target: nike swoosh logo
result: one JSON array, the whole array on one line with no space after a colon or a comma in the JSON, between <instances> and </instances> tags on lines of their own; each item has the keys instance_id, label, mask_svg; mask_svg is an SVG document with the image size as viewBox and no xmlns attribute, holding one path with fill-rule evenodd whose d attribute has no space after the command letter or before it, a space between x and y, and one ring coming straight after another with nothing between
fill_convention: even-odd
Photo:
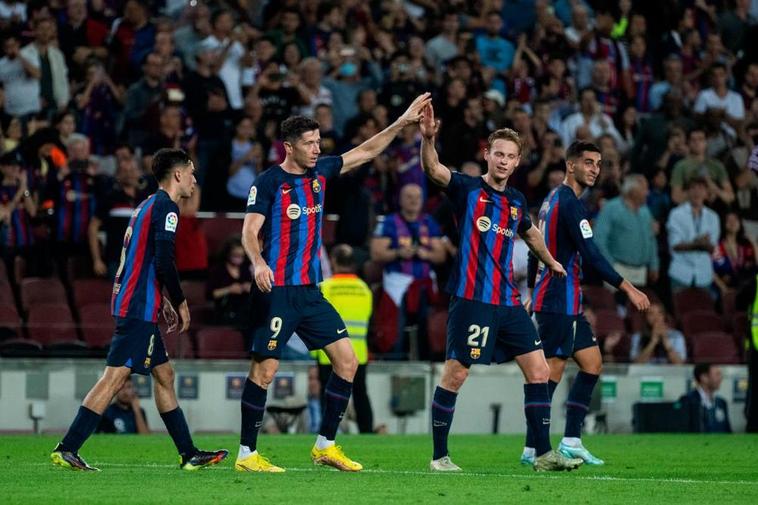
<instances>
[{"instance_id":1,"label":"nike swoosh logo","mask_svg":"<svg viewBox=\"0 0 758 505\"><path fill-rule=\"evenodd\" d=\"M534 343L535 346L537 346L541 345L541 340L535 340Z\"/></svg>"},{"instance_id":2,"label":"nike swoosh logo","mask_svg":"<svg viewBox=\"0 0 758 505\"><path fill-rule=\"evenodd\" d=\"M346 328L342 328L344 329L338 330L337 331L338 334L342 334L342 333L346 332Z\"/></svg>"},{"instance_id":3,"label":"nike swoosh logo","mask_svg":"<svg viewBox=\"0 0 758 505\"><path fill-rule=\"evenodd\" d=\"M480 197L479 201L483 203L495 203L491 200L487 199L483 197Z\"/></svg>"},{"instance_id":4,"label":"nike swoosh logo","mask_svg":"<svg viewBox=\"0 0 758 505\"><path fill-rule=\"evenodd\" d=\"M285 195L292 191L293 189L294 188L290 188L288 189L282 189L282 194Z\"/></svg>"}]
</instances>

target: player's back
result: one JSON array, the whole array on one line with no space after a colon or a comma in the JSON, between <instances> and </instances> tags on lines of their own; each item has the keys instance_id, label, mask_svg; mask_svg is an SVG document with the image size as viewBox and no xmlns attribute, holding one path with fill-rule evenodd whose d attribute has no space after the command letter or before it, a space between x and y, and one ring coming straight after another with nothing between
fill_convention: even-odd
<instances>
[{"instance_id":1,"label":"player's back","mask_svg":"<svg viewBox=\"0 0 758 505\"><path fill-rule=\"evenodd\" d=\"M567 314L577 314L581 312L582 298L580 285L581 279L582 258L576 243L577 233L586 238L592 237L592 233L584 206L569 186L562 184L550 192L543 202L539 212L539 227L549 251L556 260L563 265L567 273L565 278L555 277L540 261L533 297L533 307L536 312L547 312Z\"/></svg>"},{"instance_id":2,"label":"player's back","mask_svg":"<svg viewBox=\"0 0 758 505\"><path fill-rule=\"evenodd\" d=\"M114 283L112 299L112 315L123 318L127 317L156 322L162 299L162 286L156 274L155 255L156 239L168 238L172 240L178 225L179 208L164 190L159 190L141 203L134 211L124 236L120 263Z\"/></svg>"}]
</instances>

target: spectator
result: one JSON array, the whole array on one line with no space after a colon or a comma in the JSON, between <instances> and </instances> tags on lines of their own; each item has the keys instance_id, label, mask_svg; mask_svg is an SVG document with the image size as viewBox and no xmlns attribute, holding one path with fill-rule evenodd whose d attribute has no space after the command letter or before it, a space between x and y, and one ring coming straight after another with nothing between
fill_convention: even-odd
<instances>
[{"instance_id":1,"label":"spectator","mask_svg":"<svg viewBox=\"0 0 758 505\"><path fill-rule=\"evenodd\" d=\"M220 200L215 193L216 188L210 183L206 185L206 175L208 170L212 165L212 161L221 158L227 139L227 132L231 126L232 111L230 107L225 85L221 78L213 72L213 53L212 44L203 43L197 46L195 56L195 70L188 73L182 86L186 93L185 106L193 122L198 138L196 146L197 159L196 170L196 177L198 186L204 189L207 203ZM212 205L213 209L218 206Z\"/></svg>"},{"instance_id":2,"label":"spectator","mask_svg":"<svg viewBox=\"0 0 758 505\"><path fill-rule=\"evenodd\" d=\"M212 65L213 73L217 74L224 82L231 109L240 110L243 106L243 99L241 87L241 60L245 52L242 42L244 38L242 31L234 27L235 22L231 12L224 10L219 10L211 17L212 33L201 43L205 48L213 52L213 61Z\"/></svg>"},{"instance_id":3,"label":"spectator","mask_svg":"<svg viewBox=\"0 0 758 505\"><path fill-rule=\"evenodd\" d=\"M674 53L668 55L664 61L664 79L653 84L650 89L649 96L649 103L652 110L657 110L662 106L664 96L668 94L672 89L677 91L682 96L684 96L683 83L682 62L680 57Z\"/></svg>"},{"instance_id":4,"label":"spectator","mask_svg":"<svg viewBox=\"0 0 758 505\"><path fill-rule=\"evenodd\" d=\"M601 339L599 344L604 363L625 362L629 361L628 344L628 340L625 339L623 332L616 330L610 332ZM583 314L592 329L593 335L597 335L596 327L597 323L597 317L593 308L589 305L590 301L584 296L584 301Z\"/></svg>"},{"instance_id":5,"label":"spectator","mask_svg":"<svg viewBox=\"0 0 758 505\"><path fill-rule=\"evenodd\" d=\"M450 10L444 13L441 22L441 29L439 34L429 40L426 44L426 58L427 62L434 71L435 77L435 82L440 85L443 69L443 65L458 54L458 31L460 25L457 12Z\"/></svg>"},{"instance_id":6,"label":"spectator","mask_svg":"<svg viewBox=\"0 0 758 505\"><path fill-rule=\"evenodd\" d=\"M597 100L596 94L594 90L590 88L585 88L579 92L580 106L579 111L566 117L561 124L563 146L569 145L576 139L580 129L585 129L592 139L597 138L606 133L610 134L616 141L619 145L623 145L623 139L615 127L611 118L606 114L602 112L601 107Z\"/></svg>"},{"instance_id":7,"label":"spectator","mask_svg":"<svg viewBox=\"0 0 758 505\"><path fill-rule=\"evenodd\" d=\"M106 42L109 35L108 27L102 22L88 16L88 9L86 0L67 0L66 22L59 25L58 32L59 47L65 56L70 75L77 81L81 80L84 75L85 65L89 59L94 58L101 60L106 60L108 56L108 50L106 46Z\"/></svg>"},{"instance_id":8,"label":"spectator","mask_svg":"<svg viewBox=\"0 0 758 505\"><path fill-rule=\"evenodd\" d=\"M353 401L360 433L374 433L373 414L366 384L368 356L367 335L373 304L372 293L368 285L355 274L356 266L350 245L340 244L334 247L330 256L333 275L320 285L324 296L333 306L344 322L358 362L358 366L353 383ZM322 407L325 403L323 399L327 382L333 370L327 354L324 350L315 351L318 364L321 391Z\"/></svg>"},{"instance_id":9,"label":"spectator","mask_svg":"<svg viewBox=\"0 0 758 505\"><path fill-rule=\"evenodd\" d=\"M511 68L516 49L513 43L499 35L503 27L503 21L501 15L496 11L490 11L486 16L485 32L477 36L475 40L476 50L487 75L484 80L492 81L495 88L505 93L504 77L506 72Z\"/></svg>"},{"instance_id":10,"label":"spectator","mask_svg":"<svg viewBox=\"0 0 758 505\"><path fill-rule=\"evenodd\" d=\"M306 104L299 108L298 114L313 118L315 109L319 105L327 105L331 107L333 101L331 91L322 84L322 67L320 61L315 58L307 58L299 64L299 80L295 80L296 87L301 96L302 101Z\"/></svg>"},{"instance_id":11,"label":"spectator","mask_svg":"<svg viewBox=\"0 0 758 505\"><path fill-rule=\"evenodd\" d=\"M229 168L229 176L226 186L227 194L233 198L229 203L228 208L234 211L241 212L245 207L249 191L259 172L263 170L263 150L260 142L256 141L254 125L251 118L244 115L238 122L235 129L235 136L231 142L231 164Z\"/></svg>"},{"instance_id":12,"label":"spectator","mask_svg":"<svg viewBox=\"0 0 758 505\"><path fill-rule=\"evenodd\" d=\"M736 53L744 48L747 42L751 28L758 22L749 12L751 0L734 0L732 8L724 9L719 16L718 21L718 30L722 35L725 47L733 53Z\"/></svg>"},{"instance_id":13,"label":"spectator","mask_svg":"<svg viewBox=\"0 0 758 505\"><path fill-rule=\"evenodd\" d=\"M5 112L10 115L25 118L40 111L41 107L40 94L40 82L41 72L39 66L38 59L31 58L20 51L20 41L16 35L11 34L5 37L3 47L5 56L0 61L0 80L4 84L5 96Z\"/></svg>"},{"instance_id":14,"label":"spectator","mask_svg":"<svg viewBox=\"0 0 758 505\"><path fill-rule=\"evenodd\" d=\"M652 217L658 224L660 230L660 225L666 221L670 210L672 206L670 195L668 191L668 185L667 170L659 167L653 174L650 185L650 189L647 200L647 206L650 211ZM665 235L659 231L658 236L659 240ZM667 248L664 246L664 250Z\"/></svg>"},{"instance_id":15,"label":"spectator","mask_svg":"<svg viewBox=\"0 0 758 505\"><path fill-rule=\"evenodd\" d=\"M421 166L420 149L421 144L417 127L415 125L402 129L395 143L387 152L389 170L393 180L393 190L387 194L392 209L396 210L399 205L401 190L408 184L418 185L422 190L423 196L426 197L426 177Z\"/></svg>"},{"instance_id":16,"label":"spectator","mask_svg":"<svg viewBox=\"0 0 758 505\"><path fill-rule=\"evenodd\" d=\"M713 270L711 255L718 242L720 235L720 226L718 216L714 211L705 206L708 184L704 178L698 176L688 179L687 189L688 200L671 211L667 224L667 228L671 262L668 271L672 293L690 287L709 288L713 278Z\"/></svg>"},{"instance_id":17,"label":"spectator","mask_svg":"<svg viewBox=\"0 0 758 505\"><path fill-rule=\"evenodd\" d=\"M214 306L214 319L216 323L242 329L248 324L249 310L249 295L252 282L252 275L241 242L240 237L235 235L226 240L220 254L221 263L217 264L209 271L206 291L208 299L212 301Z\"/></svg>"},{"instance_id":18,"label":"spectator","mask_svg":"<svg viewBox=\"0 0 758 505\"><path fill-rule=\"evenodd\" d=\"M174 40L177 49L182 56L184 65L190 70L196 70L196 64L197 50L201 42L207 38L212 34L212 30L210 20L210 11L207 5L202 2L197 2L193 7L190 3L190 9L188 13L189 23L176 29L174 33Z\"/></svg>"},{"instance_id":19,"label":"spectator","mask_svg":"<svg viewBox=\"0 0 758 505\"><path fill-rule=\"evenodd\" d=\"M390 72L388 77L379 96L380 103L385 104L388 108L388 114L392 117L399 115L416 96L423 92L424 86L423 82L420 82L414 72L409 60L409 55L405 52L398 52L393 55L390 65Z\"/></svg>"},{"instance_id":20,"label":"spectator","mask_svg":"<svg viewBox=\"0 0 758 505\"><path fill-rule=\"evenodd\" d=\"M742 219L746 237L754 243L758 243L758 186L755 175L749 168L739 171L735 178L735 208L739 213ZM758 146L754 150L754 155L758 162Z\"/></svg>"},{"instance_id":21,"label":"spectator","mask_svg":"<svg viewBox=\"0 0 758 505\"><path fill-rule=\"evenodd\" d=\"M684 104L682 95L679 91L673 90L664 95L662 108L642 121L636 135L635 140L631 148L630 156L631 166L633 171L648 175L660 161L668 149L668 155L674 154L670 143L670 134L674 127L687 131L693 126L690 120L684 116ZM668 157L665 162L670 165ZM678 154L686 154L682 153L680 149Z\"/></svg>"},{"instance_id":22,"label":"spectator","mask_svg":"<svg viewBox=\"0 0 758 505\"><path fill-rule=\"evenodd\" d=\"M685 339L681 332L671 328L668 324L664 307L660 302L653 302L644 316L644 321L642 331L632 334L631 341L630 360L635 363L683 364L687 359Z\"/></svg>"},{"instance_id":23,"label":"spectator","mask_svg":"<svg viewBox=\"0 0 758 505\"><path fill-rule=\"evenodd\" d=\"M201 188L196 186L191 197L182 200L179 205L180 209L179 222L176 237L176 263L177 269L182 279L205 279L207 275L208 263L208 243L200 221L197 216L201 198Z\"/></svg>"},{"instance_id":24,"label":"spectator","mask_svg":"<svg viewBox=\"0 0 758 505\"><path fill-rule=\"evenodd\" d=\"M124 5L123 17L116 21L112 27L111 46L115 63L114 70L115 77L117 82L132 82L139 75L139 71L147 56L151 51L154 45L156 29L150 21L150 12L145 0L128 0Z\"/></svg>"},{"instance_id":25,"label":"spectator","mask_svg":"<svg viewBox=\"0 0 758 505\"><path fill-rule=\"evenodd\" d=\"M35 38L33 42L23 47L20 52L24 59L40 70L39 80L41 109L47 112L48 119L66 107L70 99L68 70L63 53L56 45L55 24L51 18L38 20L35 29Z\"/></svg>"},{"instance_id":26,"label":"spectator","mask_svg":"<svg viewBox=\"0 0 758 505\"><path fill-rule=\"evenodd\" d=\"M723 295L729 290L739 291L742 286L756 275L756 256L753 243L745 237L741 219L737 212L731 211L725 215L723 222L722 236L713 253L714 282Z\"/></svg>"},{"instance_id":27,"label":"spectator","mask_svg":"<svg viewBox=\"0 0 758 505\"><path fill-rule=\"evenodd\" d=\"M91 60L86 69L86 80L74 94L74 102L81 118L80 131L89 137L93 152L99 155L107 155L111 153L116 143L116 125L120 108L124 98L123 89L115 84L107 73L102 63L97 60Z\"/></svg>"},{"instance_id":28,"label":"spectator","mask_svg":"<svg viewBox=\"0 0 758 505\"><path fill-rule=\"evenodd\" d=\"M123 113L123 125L120 133L131 146L142 146L149 136L152 126L150 122L151 116L157 111L159 103L163 96L163 86L164 76L162 64L162 58L157 54L151 53L146 56L143 66L143 77L138 81L129 87L126 93L125 103Z\"/></svg>"},{"instance_id":29,"label":"spectator","mask_svg":"<svg viewBox=\"0 0 758 505\"><path fill-rule=\"evenodd\" d=\"M632 38L630 46L630 64L633 95L630 97L633 101L634 106L638 112L645 113L650 112L653 108L651 102L651 89L653 81L653 71L647 55L647 44L644 36L638 35Z\"/></svg>"},{"instance_id":30,"label":"spectator","mask_svg":"<svg viewBox=\"0 0 758 505\"><path fill-rule=\"evenodd\" d=\"M109 279L114 279L120 262L123 238L134 210L149 195L149 188L146 180L142 175L133 156L129 156L118 159L115 178L97 199L97 205L95 214L90 221L88 229L88 238L89 250L93 263L93 272L98 276L105 276ZM101 249L100 238L101 230L105 236L105 244Z\"/></svg>"},{"instance_id":31,"label":"spectator","mask_svg":"<svg viewBox=\"0 0 758 505\"><path fill-rule=\"evenodd\" d=\"M283 57L285 46L290 43L296 44L301 55L309 54L307 45L298 33L301 24L300 13L300 9L293 7L287 7L281 12L280 17L279 27L265 35L274 42L279 58Z\"/></svg>"},{"instance_id":32,"label":"spectator","mask_svg":"<svg viewBox=\"0 0 758 505\"><path fill-rule=\"evenodd\" d=\"M742 84L740 88L740 93L743 99L743 104L748 108L758 96L758 62L748 63L748 65L744 75Z\"/></svg>"},{"instance_id":33,"label":"spectator","mask_svg":"<svg viewBox=\"0 0 758 505\"><path fill-rule=\"evenodd\" d=\"M739 129L745 117L745 112L742 98L739 93L734 92L728 88L728 70L726 65L722 63L717 63L712 66L710 71L711 87L703 90L698 94L694 106L694 112L702 116L710 109L716 109L723 110L725 114L725 119L734 129Z\"/></svg>"},{"instance_id":34,"label":"spectator","mask_svg":"<svg viewBox=\"0 0 758 505\"><path fill-rule=\"evenodd\" d=\"M484 122L482 102L480 98L470 98L465 101L462 121L448 121L446 126L444 122L440 131L441 159L452 166L459 167L465 162L474 159L479 161L483 160L482 146L485 142L488 134Z\"/></svg>"},{"instance_id":35,"label":"spectator","mask_svg":"<svg viewBox=\"0 0 758 505\"><path fill-rule=\"evenodd\" d=\"M115 400L103 413L97 432L102 433L131 434L149 434L150 432L147 424L145 412L141 405L133 385L131 378L127 377L122 387L116 395Z\"/></svg>"},{"instance_id":36,"label":"spectator","mask_svg":"<svg viewBox=\"0 0 758 505\"><path fill-rule=\"evenodd\" d=\"M415 184L408 184L400 190L400 211L385 218L382 224L378 226L371 241L371 260L384 264L383 290L385 294L380 302L383 309L379 320L385 336L384 351L392 349L394 356L403 355L407 343L401 338L406 322L411 315L416 316L420 326L424 327L426 319L426 309L433 291L433 265L442 263L446 257L445 249L442 244L439 226L430 215L422 213L423 199L421 188ZM420 346L419 355L422 359L426 358L427 350ZM419 335L426 335L422 330ZM415 348L409 351L415 353Z\"/></svg>"},{"instance_id":37,"label":"spectator","mask_svg":"<svg viewBox=\"0 0 758 505\"><path fill-rule=\"evenodd\" d=\"M648 182L642 175L632 174L625 177L621 190L621 195L606 202L595 220L595 240L598 248L619 274L637 287L643 287L657 282L659 271L659 261L656 237L657 224L653 219L646 203L648 195ZM634 242L628 239L634 237Z\"/></svg>"},{"instance_id":38,"label":"spectator","mask_svg":"<svg viewBox=\"0 0 758 505\"><path fill-rule=\"evenodd\" d=\"M728 411L728 404L724 399L716 394L720 387L723 377L720 366L702 363L695 366L693 373L696 388L680 398L680 401L689 414L689 431L700 433L732 433Z\"/></svg>"},{"instance_id":39,"label":"spectator","mask_svg":"<svg viewBox=\"0 0 758 505\"><path fill-rule=\"evenodd\" d=\"M30 220L36 216L37 208L34 196L29 190L28 175L21 167L23 161L18 152L14 151L6 153L0 157L0 175L2 179L0 186L0 236L2 240L0 247L7 274L16 298L20 295L18 287L21 276L20 267L17 263L16 258L24 258L28 260L35 241Z\"/></svg>"},{"instance_id":40,"label":"spectator","mask_svg":"<svg viewBox=\"0 0 758 505\"><path fill-rule=\"evenodd\" d=\"M671 195L674 203L681 204L686 200L686 194L683 189L689 179L696 176L705 180L708 190L708 201L713 205L718 198L722 204L729 205L734 201L734 193L725 168L721 162L707 156L706 131L700 127L695 127L689 131L688 138L689 155L674 165L671 180Z\"/></svg>"}]
</instances>

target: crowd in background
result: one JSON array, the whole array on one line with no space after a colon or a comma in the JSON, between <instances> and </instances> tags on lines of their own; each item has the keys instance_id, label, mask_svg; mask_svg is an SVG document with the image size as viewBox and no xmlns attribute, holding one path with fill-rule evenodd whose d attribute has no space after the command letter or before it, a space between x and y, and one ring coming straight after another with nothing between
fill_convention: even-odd
<instances>
[{"instance_id":1,"label":"crowd in background","mask_svg":"<svg viewBox=\"0 0 758 505\"><path fill-rule=\"evenodd\" d=\"M138 0L0 0L0 170L0 236L7 274L16 286L21 276L60 274L65 283L78 274L112 277L118 267L123 230L134 206L155 189L149 176L150 156L161 147L183 147L195 160L200 191L183 206L176 258L185 278L208 279L209 257L221 252L218 268L212 267L208 295L219 304L228 295L243 296L251 283L241 246L232 242L222 251L207 251L197 210L243 212L249 188L260 172L285 157L278 124L291 113L314 117L321 125L322 155L342 153L382 130L420 93L431 90L441 126L438 142L441 161L452 169L478 176L484 169L483 151L489 131L508 126L518 131L524 141L520 166L508 183L522 191L535 212L548 192L564 180L564 149L574 140L592 140L602 148L603 166L599 181L583 198L591 214L601 250L624 276L658 294L668 308L671 293L692 286L710 290L716 308L756 272L754 241L758 238L758 184L750 166L758 171L758 0L661 0L654 2L583 0L333 0L230 1ZM386 352L407 352L401 338L415 318L421 336L428 332L425 306L437 304L458 239L450 207L442 191L427 182L420 165L418 129L406 128L388 150L355 173L330 184L324 213L337 216L333 242L352 245L360 272L371 282L384 282L376 297L384 327L374 344ZM666 311L647 317L657 339L678 337L665 329ZM516 273L522 283L526 272L526 247L517 240ZM685 346L672 343L671 363L687 359ZM638 338L626 360L645 356L645 342ZM83 268L71 269L71 259L82 259ZM244 304L234 300L232 321Z\"/></svg>"}]
</instances>

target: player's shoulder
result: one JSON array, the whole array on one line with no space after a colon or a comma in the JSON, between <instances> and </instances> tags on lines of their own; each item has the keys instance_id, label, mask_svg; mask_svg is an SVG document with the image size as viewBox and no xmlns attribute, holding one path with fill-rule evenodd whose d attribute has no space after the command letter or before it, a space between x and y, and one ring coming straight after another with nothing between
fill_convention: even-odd
<instances>
[{"instance_id":1,"label":"player's shoulder","mask_svg":"<svg viewBox=\"0 0 758 505\"><path fill-rule=\"evenodd\" d=\"M522 192L515 188L509 186L508 189L509 199L512 205L522 206L527 207L527 200L525 196Z\"/></svg>"},{"instance_id":2,"label":"player's shoulder","mask_svg":"<svg viewBox=\"0 0 758 505\"><path fill-rule=\"evenodd\" d=\"M451 178L450 182L449 187L456 187L468 190L478 188L480 188L482 184L482 178L468 175L460 172L451 171Z\"/></svg>"}]
</instances>

